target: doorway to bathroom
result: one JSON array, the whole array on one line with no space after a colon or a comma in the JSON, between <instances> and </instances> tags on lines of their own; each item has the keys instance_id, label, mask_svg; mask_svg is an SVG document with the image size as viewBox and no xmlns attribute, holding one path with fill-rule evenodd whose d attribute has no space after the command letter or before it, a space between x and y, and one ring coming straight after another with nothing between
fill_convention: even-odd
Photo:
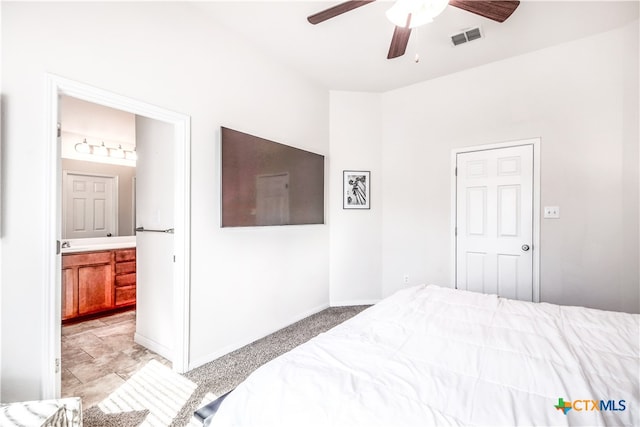
<instances>
[{"instance_id":1,"label":"doorway to bathroom","mask_svg":"<svg viewBox=\"0 0 640 427\"><path fill-rule=\"evenodd\" d=\"M136 201L133 190L137 159L136 144L136 115L64 95L59 100L60 115L59 130L60 135L62 180L61 197L62 221L61 248L62 256L61 294L62 303L61 362L61 397L80 397L87 407L99 403L152 358L168 363L165 359L135 342L136 323L137 279L136 243L134 215Z\"/></svg>"},{"instance_id":2,"label":"doorway to bathroom","mask_svg":"<svg viewBox=\"0 0 640 427\"><path fill-rule=\"evenodd\" d=\"M61 395L61 350L63 343L61 322L63 291L63 269L78 287L70 291L72 303L81 304L82 298L105 308L109 313L135 301L135 342L165 357L177 372L185 372L188 366L189 220L189 150L189 117L55 76L48 76L50 100L49 123L55 131L51 139L49 174L51 178L47 220L47 234L51 237L53 250L47 247L48 273L45 294L48 322L43 395L51 399ZM153 250L116 245L112 248L112 239L128 239L126 235L98 237L99 242L65 239L62 233L62 174L64 158L61 153L66 150L62 136L66 126L58 127L63 111L63 102L66 97L133 115L136 131L135 145L128 144L122 139L110 141L86 141L98 151L106 147L106 158L113 150L115 159L127 160L127 152L136 154L139 158L135 166L136 190L133 178L123 186L128 189L129 206L120 210L129 212L128 219L120 220L122 211L118 213L118 235L121 229L140 230L131 240L153 240ZM93 260L87 268L81 271L82 266L63 262L61 253L82 253L84 248L86 253L72 262L82 262L88 252L98 253L105 259ZM105 286L96 294L91 293L89 287L79 285L82 279L87 283L96 283L95 274L114 286ZM165 280L164 289L158 289L155 277L143 279L141 269L148 276L154 275L152 266L159 267ZM166 187L153 187L160 184L159 176L168 177L174 191L166 191ZM85 135L80 135L83 139L72 143L75 152L84 151ZM153 327L158 319L168 322L167 327ZM121 315L120 320L131 320L131 312ZM158 204L153 194L163 195L163 201ZM165 233L151 233L162 226ZM164 237L162 245L155 242L160 236ZM164 252L156 250L159 246L164 246ZM116 203L120 206L122 198L118 197ZM154 290L147 289L153 281ZM146 172L140 173L141 164ZM63 242L67 248L61 251ZM103 203L98 197L97 205ZM101 135L86 135L94 138Z\"/></svg>"}]
</instances>

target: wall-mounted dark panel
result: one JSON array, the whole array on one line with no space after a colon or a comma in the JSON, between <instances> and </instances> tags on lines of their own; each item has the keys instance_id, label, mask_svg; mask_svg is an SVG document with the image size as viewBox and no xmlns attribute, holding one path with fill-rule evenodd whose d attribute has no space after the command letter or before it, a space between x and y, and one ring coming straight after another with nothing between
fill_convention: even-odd
<instances>
[{"instance_id":1,"label":"wall-mounted dark panel","mask_svg":"<svg viewBox=\"0 0 640 427\"><path fill-rule=\"evenodd\" d=\"M324 224L324 156L223 127L221 131L222 185L222 227L308 224Z\"/></svg>"}]
</instances>

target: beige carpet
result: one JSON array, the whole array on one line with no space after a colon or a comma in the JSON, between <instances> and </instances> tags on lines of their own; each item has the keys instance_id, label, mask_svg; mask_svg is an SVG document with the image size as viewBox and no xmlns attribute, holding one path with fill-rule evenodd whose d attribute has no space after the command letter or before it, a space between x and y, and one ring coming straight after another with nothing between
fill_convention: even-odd
<instances>
[{"instance_id":1,"label":"beige carpet","mask_svg":"<svg viewBox=\"0 0 640 427\"><path fill-rule=\"evenodd\" d=\"M259 366L303 343L362 311L366 306L330 308L302 320L277 332L189 372L183 375L178 374L155 360L150 361L121 386L99 404L88 409L83 413L84 425L88 427L110 426L127 427L146 426L161 427L173 426L180 427L198 427L202 424L193 417L194 410L234 388Z\"/></svg>"}]
</instances>

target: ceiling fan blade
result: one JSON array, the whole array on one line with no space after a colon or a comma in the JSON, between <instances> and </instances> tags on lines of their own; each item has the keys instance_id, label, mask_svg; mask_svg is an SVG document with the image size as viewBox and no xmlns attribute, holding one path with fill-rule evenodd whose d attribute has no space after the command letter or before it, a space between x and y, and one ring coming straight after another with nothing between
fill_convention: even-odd
<instances>
[{"instance_id":1,"label":"ceiling fan blade","mask_svg":"<svg viewBox=\"0 0 640 427\"><path fill-rule=\"evenodd\" d=\"M314 25L347 12L375 1L376 0L350 0L342 3L312 15L307 18L308 22Z\"/></svg>"},{"instance_id":2,"label":"ceiling fan blade","mask_svg":"<svg viewBox=\"0 0 640 427\"><path fill-rule=\"evenodd\" d=\"M511 16L511 15L519 5L521 1L490 1L468 0L449 0L450 5L461 9L484 17L499 22L503 22Z\"/></svg>"},{"instance_id":3,"label":"ceiling fan blade","mask_svg":"<svg viewBox=\"0 0 640 427\"><path fill-rule=\"evenodd\" d=\"M411 28L406 27L402 27L396 26L394 32L388 54L387 59L392 59L404 55L409 39L411 32Z\"/></svg>"}]
</instances>

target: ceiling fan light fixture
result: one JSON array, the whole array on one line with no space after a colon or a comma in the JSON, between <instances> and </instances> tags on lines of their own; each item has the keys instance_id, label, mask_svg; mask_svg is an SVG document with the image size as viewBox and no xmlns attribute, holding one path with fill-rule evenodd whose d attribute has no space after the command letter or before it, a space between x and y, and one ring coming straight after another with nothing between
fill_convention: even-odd
<instances>
[{"instance_id":1,"label":"ceiling fan light fixture","mask_svg":"<svg viewBox=\"0 0 640 427\"><path fill-rule=\"evenodd\" d=\"M434 18L443 12L449 2L448 0L397 0L391 8L386 13L387 18L395 25L399 27L403 27L414 28L432 22Z\"/></svg>"}]
</instances>

